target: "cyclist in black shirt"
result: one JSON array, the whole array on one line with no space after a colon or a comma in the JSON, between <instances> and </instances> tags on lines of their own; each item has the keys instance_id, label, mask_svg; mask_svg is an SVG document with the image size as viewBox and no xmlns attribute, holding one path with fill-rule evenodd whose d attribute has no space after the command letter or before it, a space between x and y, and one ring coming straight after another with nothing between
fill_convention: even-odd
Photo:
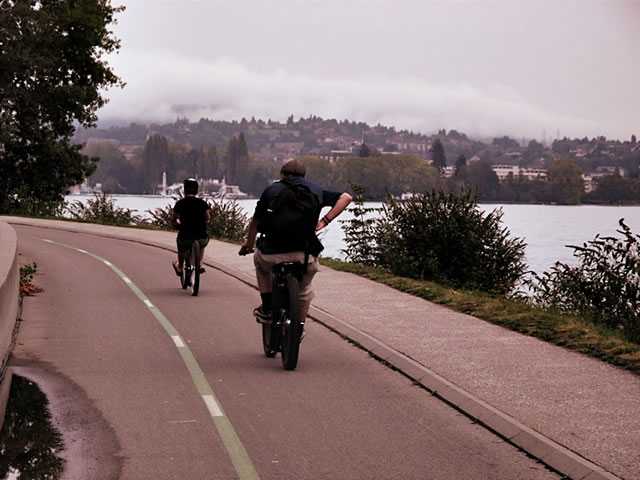
<instances>
[{"instance_id":1,"label":"cyclist in black shirt","mask_svg":"<svg viewBox=\"0 0 640 480\"><path fill-rule=\"evenodd\" d=\"M207 224L210 220L210 208L207 202L196 196L198 189L198 183L194 178L189 178L184 181L184 197L176 202L173 211L172 223L179 229L177 240L178 260L173 262L173 267L175 272L179 277L182 273L182 267L184 259L191 249L191 245L194 240L200 242L200 265L203 265L205 248L209 241L207 229ZM204 274L204 267L199 271Z\"/></svg>"},{"instance_id":2,"label":"cyclist in black shirt","mask_svg":"<svg viewBox=\"0 0 640 480\"><path fill-rule=\"evenodd\" d=\"M342 213L352 200L351 195L345 192L328 191L318 184L306 179L306 168L300 160L289 160L281 169L281 180L267 187L258 201L254 214L249 223L247 238L240 248L239 254L244 255L254 250L258 231L258 225L265 215L268 208L285 186L284 182L299 183L306 185L317 198L321 207L330 207L329 211L316 223L315 231L323 229L333 220ZM260 238L257 243L257 249L254 254L254 262L256 269L256 275L261 298L261 304L253 310L257 320L262 323L270 323L272 285L271 280L271 270L274 265L281 262L304 262L306 255L302 248L293 249L288 246L284 246L270 240L268 235ZM306 271L300 283L300 321L304 323L313 295L312 280L318 269L317 257L309 255Z\"/></svg>"}]
</instances>

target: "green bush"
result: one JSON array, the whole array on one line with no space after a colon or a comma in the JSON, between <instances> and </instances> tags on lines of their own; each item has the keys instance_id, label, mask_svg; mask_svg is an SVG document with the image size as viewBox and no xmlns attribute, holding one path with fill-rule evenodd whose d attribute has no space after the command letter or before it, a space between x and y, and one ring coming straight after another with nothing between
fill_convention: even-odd
<instances>
[{"instance_id":1,"label":"green bush","mask_svg":"<svg viewBox=\"0 0 640 480\"><path fill-rule=\"evenodd\" d=\"M595 236L594 240L585 243L582 247L570 245L579 264L571 266L558 262L547 272L536 276L529 282L532 293L532 301L541 306L584 315L595 322L620 331L628 340L638 343L640 339L640 249L639 245L640 235L634 235L621 218L619 232L623 238Z\"/></svg>"},{"instance_id":2,"label":"green bush","mask_svg":"<svg viewBox=\"0 0 640 480\"><path fill-rule=\"evenodd\" d=\"M221 199L208 202L211 208L211 220L208 226L208 230L211 237L229 240L235 242L242 242L246 238L248 223L248 218L239 205L235 200L230 201L228 200Z\"/></svg>"},{"instance_id":3,"label":"green bush","mask_svg":"<svg viewBox=\"0 0 640 480\"><path fill-rule=\"evenodd\" d=\"M373 227L375 246L366 251L373 265L384 268L397 275L422 280L429 280L461 288L504 294L512 292L525 273L526 265L523 261L525 244L521 239L509 237L509 231L501 226L502 210L496 210L486 215L481 212L477 204L477 194L464 190L459 195L442 192L432 192L418 195L407 201L397 201L389 196L384 202L381 215ZM358 243L359 239L347 231L347 242ZM350 256L349 260L356 260L356 256ZM368 237L363 235L363 240L367 241Z\"/></svg>"},{"instance_id":4,"label":"green bush","mask_svg":"<svg viewBox=\"0 0 640 480\"><path fill-rule=\"evenodd\" d=\"M347 247L341 250L351 262L369 265L375 265L375 247L376 249L375 225L377 221L373 214L381 210L377 208L364 207L366 188L358 184L350 183L353 194L353 206L348 209L353 215L353 219L349 220L339 220L345 233L345 242Z\"/></svg>"},{"instance_id":5,"label":"green bush","mask_svg":"<svg viewBox=\"0 0 640 480\"><path fill-rule=\"evenodd\" d=\"M95 194L95 199L90 199L84 204L79 201L75 201L67 205L66 210L73 219L96 223L116 225L137 225L146 223L142 216L138 215L135 210L125 208L117 207L115 200L105 193Z\"/></svg>"}]
</instances>

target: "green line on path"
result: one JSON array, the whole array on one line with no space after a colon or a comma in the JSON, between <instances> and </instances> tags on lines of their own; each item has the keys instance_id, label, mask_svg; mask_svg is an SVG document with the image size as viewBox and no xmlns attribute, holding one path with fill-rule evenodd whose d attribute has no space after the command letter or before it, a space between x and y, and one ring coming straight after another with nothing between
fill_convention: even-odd
<instances>
[{"instance_id":1,"label":"green line on path","mask_svg":"<svg viewBox=\"0 0 640 480\"><path fill-rule=\"evenodd\" d=\"M259 477L248 454L231 423L223 411L211 387L197 361L177 330L165 316L131 280L119 269L109 261L91 252L62 243L46 239L40 239L43 241L65 247L90 256L105 264L122 279L125 283L146 306L173 340L210 415L231 460L241 480L258 480Z\"/></svg>"}]
</instances>

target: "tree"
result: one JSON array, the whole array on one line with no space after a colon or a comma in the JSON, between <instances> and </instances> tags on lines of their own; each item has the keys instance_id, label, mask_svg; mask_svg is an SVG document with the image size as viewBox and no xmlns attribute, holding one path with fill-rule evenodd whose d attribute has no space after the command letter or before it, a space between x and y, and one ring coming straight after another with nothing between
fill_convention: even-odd
<instances>
[{"instance_id":1,"label":"tree","mask_svg":"<svg viewBox=\"0 0 640 480\"><path fill-rule=\"evenodd\" d=\"M369 148L365 143L362 143L359 152L359 157L363 158L372 156Z\"/></svg>"},{"instance_id":2,"label":"tree","mask_svg":"<svg viewBox=\"0 0 640 480\"><path fill-rule=\"evenodd\" d=\"M247 146L243 133L241 133L237 136L235 136L230 139L224 161L224 171L226 182L229 184L234 184L242 186L242 182L247 172L249 162Z\"/></svg>"},{"instance_id":3,"label":"tree","mask_svg":"<svg viewBox=\"0 0 640 480\"><path fill-rule=\"evenodd\" d=\"M579 204L584 190L584 182L582 178L582 171L573 160L565 157L560 157L554 161L548 170L547 174L551 192L551 200L559 204L573 205Z\"/></svg>"},{"instance_id":4,"label":"tree","mask_svg":"<svg viewBox=\"0 0 640 480\"><path fill-rule=\"evenodd\" d=\"M521 165L526 166L533 164L537 160L543 156L544 152L544 146L540 143L535 140L531 140L523 154Z\"/></svg>"},{"instance_id":5,"label":"tree","mask_svg":"<svg viewBox=\"0 0 640 480\"><path fill-rule=\"evenodd\" d=\"M108 25L115 22L114 15L125 8L111 6L110 0L85 0L73 2L73 9L67 1L58 0L40 1L0 1L0 212L19 211L32 214L49 213L59 205L70 186L81 182L95 170L95 160L81 153L82 145L72 145L71 140L77 125L88 127L94 126L97 119L96 112L106 101L101 94L107 87L124 85L101 56L119 50L119 42L108 29Z\"/></svg>"},{"instance_id":6,"label":"tree","mask_svg":"<svg viewBox=\"0 0 640 480\"><path fill-rule=\"evenodd\" d=\"M586 199L600 203L618 204L621 203L638 202L639 199L636 194L633 187L633 181L618 174L598 178L595 190L586 195Z\"/></svg>"},{"instance_id":7,"label":"tree","mask_svg":"<svg viewBox=\"0 0 640 480\"><path fill-rule=\"evenodd\" d=\"M467 161L465 156L464 154L460 154L456 161L455 166L455 170L454 174L456 178L457 177L464 178L466 174Z\"/></svg>"},{"instance_id":8,"label":"tree","mask_svg":"<svg viewBox=\"0 0 640 480\"><path fill-rule=\"evenodd\" d=\"M90 143L83 149L83 154L93 157L99 158L96 171L89 177L89 184L94 185L101 182L103 192L112 193L137 193L141 191L141 177L134 165L127 160L117 145L111 142L99 141Z\"/></svg>"},{"instance_id":9,"label":"tree","mask_svg":"<svg viewBox=\"0 0 640 480\"><path fill-rule=\"evenodd\" d=\"M471 163L466 169L466 181L468 185L479 189L481 194L481 199L490 201L498 198L500 191L500 183L497 175L489 163L483 160Z\"/></svg>"},{"instance_id":10,"label":"tree","mask_svg":"<svg viewBox=\"0 0 640 480\"><path fill-rule=\"evenodd\" d=\"M443 145L440 139L438 137L434 142L431 148L433 163L434 167L441 171L447 166L447 159L445 154Z\"/></svg>"},{"instance_id":11,"label":"tree","mask_svg":"<svg viewBox=\"0 0 640 480\"><path fill-rule=\"evenodd\" d=\"M143 171L146 193L154 193L161 180L163 171L167 173L167 178L172 178L171 172L167 172L169 167L169 149L167 141L165 137L161 135L156 134L149 137L146 143L143 154Z\"/></svg>"}]
</instances>

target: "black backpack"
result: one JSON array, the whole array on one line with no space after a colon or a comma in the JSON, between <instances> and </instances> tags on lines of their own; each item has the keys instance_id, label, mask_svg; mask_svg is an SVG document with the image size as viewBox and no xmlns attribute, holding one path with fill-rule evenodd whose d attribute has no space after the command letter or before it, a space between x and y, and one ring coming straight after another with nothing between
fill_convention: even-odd
<instances>
[{"instance_id":1,"label":"black backpack","mask_svg":"<svg viewBox=\"0 0 640 480\"><path fill-rule=\"evenodd\" d=\"M324 248L316 236L315 231L321 209L320 202L316 195L312 193L308 186L303 184L296 184L283 180L282 182L285 186L278 195L274 198L269 206L265 215L258 224L258 231L267 236L270 245L276 245L286 251L303 251L307 254L317 256Z\"/></svg>"}]
</instances>

